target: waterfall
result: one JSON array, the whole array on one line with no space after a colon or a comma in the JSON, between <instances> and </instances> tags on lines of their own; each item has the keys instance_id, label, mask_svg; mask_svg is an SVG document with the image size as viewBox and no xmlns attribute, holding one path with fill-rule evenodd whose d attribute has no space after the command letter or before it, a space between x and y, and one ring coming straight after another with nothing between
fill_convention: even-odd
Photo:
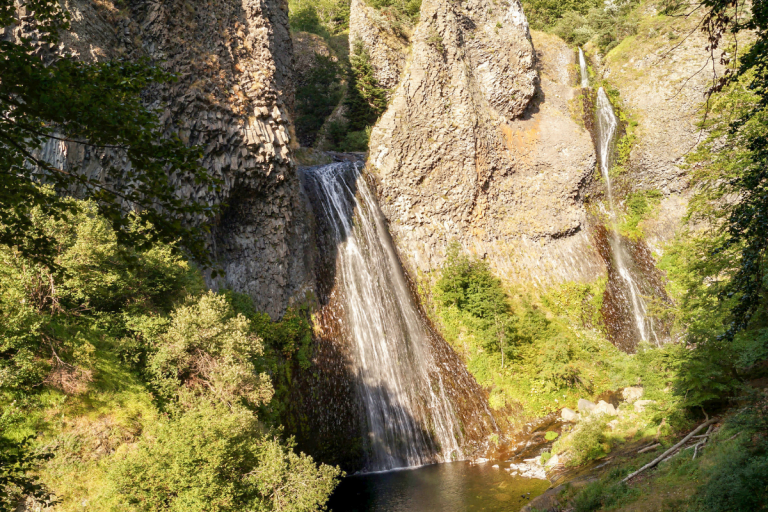
<instances>
[{"instance_id":1,"label":"waterfall","mask_svg":"<svg viewBox=\"0 0 768 512\"><path fill-rule=\"evenodd\" d=\"M584 54L582 48L579 48L579 62L580 66L581 86L583 88L589 88L589 78Z\"/></svg>"},{"instance_id":2,"label":"waterfall","mask_svg":"<svg viewBox=\"0 0 768 512\"><path fill-rule=\"evenodd\" d=\"M303 170L305 181L313 198L315 213L335 248L334 293L338 294L346 341L351 347L351 367L365 419L363 442L366 455L365 471L377 471L464 459L467 436L488 435L492 421L479 388L447 344L432 331L415 302L377 202L357 164L338 163ZM476 419L484 417L479 427Z\"/></svg>"},{"instance_id":3,"label":"waterfall","mask_svg":"<svg viewBox=\"0 0 768 512\"><path fill-rule=\"evenodd\" d=\"M624 282L629 295L629 303L640 340L648 342L650 333L658 345L658 339L654 330L652 321L647 314L647 306L637 282L630 271L628 264L632 258L620 237L616 223L616 217L610 173L611 166L613 159L618 122L612 104L601 86L597 91L596 114L596 124L597 146L601 172L606 185L606 191L612 228L608 234L608 239L613 257L613 262L621 278ZM583 54L580 48L580 59L582 63L582 84L585 79L583 60Z\"/></svg>"}]
</instances>

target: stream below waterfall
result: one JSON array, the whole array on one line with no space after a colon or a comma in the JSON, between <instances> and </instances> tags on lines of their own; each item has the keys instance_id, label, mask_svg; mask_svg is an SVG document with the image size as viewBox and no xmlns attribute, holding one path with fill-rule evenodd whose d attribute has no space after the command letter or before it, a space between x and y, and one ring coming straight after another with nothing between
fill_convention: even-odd
<instances>
[{"instance_id":1,"label":"stream below waterfall","mask_svg":"<svg viewBox=\"0 0 768 512\"><path fill-rule=\"evenodd\" d=\"M329 503L329 510L335 512L506 512L519 510L535 497L543 493L550 485L548 481L511 475L503 469L509 463L498 463L501 468L493 468L494 462L472 465L468 462L454 462L426 466L414 469L357 475L345 478L334 493Z\"/></svg>"}]
</instances>

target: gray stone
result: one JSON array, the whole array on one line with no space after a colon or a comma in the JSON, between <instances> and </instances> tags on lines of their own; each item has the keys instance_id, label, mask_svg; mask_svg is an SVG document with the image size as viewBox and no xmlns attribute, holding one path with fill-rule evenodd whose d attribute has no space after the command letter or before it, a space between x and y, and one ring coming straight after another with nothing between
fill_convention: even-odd
<instances>
[{"instance_id":1,"label":"gray stone","mask_svg":"<svg viewBox=\"0 0 768 512\"><path fill-rule=\"evenodd\" d=\"M569 408L563 408L561 411L561 417L562 421L569 422L573 423L579 421L579 414L571 409Z\"/></svg>"},{"instance_id":2,"label":"gray stone","mask_svg":"<svg viewBox=\"0 0 768 512\"><path fill-rule=\"evenodd\" d=\"M595 415L605 415L616 416L616 410L613 405L601 400L592 410L591 413Z\"/></svg>"},{"instance_id":3,"label":"gray stone","mask_svg":"<svg viewBox=\"0 0 768 512\"><path fill-rule=\"evenodd\" d=\"M644 412L647 406L657 403L653 400L639 400L634 403L634 410L637 412Z\"/></svg>"},{"instance_id":4,"label":"gray stone","mask_svg":"<svg viewBox=\"0 0 768 512\"><path fill-rule=\"evenodd\" d=\"M637 386L632 387L627 387L622 390L622 396L625 401L629 403L632 403L642 397L644 393L644 388Z\"/></svg>"},{"instance_id":5,"label":"gray stone","mask_svg":"<svg viewBox=\"0 0 768 512\"><path fill-rule=\"evenodd\" d=\"M595 404L589 400L583 399L579 399L578 402L577 407L580 413L590 413L595 408Z\"/></svg>"}]
</instances>

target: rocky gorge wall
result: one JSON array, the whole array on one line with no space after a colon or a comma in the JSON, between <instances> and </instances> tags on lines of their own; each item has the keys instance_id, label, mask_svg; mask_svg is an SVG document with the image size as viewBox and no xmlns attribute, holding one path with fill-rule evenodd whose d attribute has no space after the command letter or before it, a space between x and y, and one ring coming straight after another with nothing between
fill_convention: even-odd
<instances>
[{"instance_id":1,"label":"rocky gorge wall","mask_svg":"<svg viewBox=\"0 0 768 512\"><path fill-rule=\"evenodd\" d=\"M506 280L542 283L571 279L591 279L604 270L598 255L590 246L582 195L594 170L595 158L590 135L570 112L577 92L572 74L574 52L558 39L538 33L532 42L525 16L518 1L498 3L476 0L457 4L435 0L423 1L420 20L413 35L410 56L388 109L372 132L368 165L378 182L381 207L390 222L390 229L410 271L428 271L440 265L449 241L458 240L466 249L487 258Z\"/></svg>"},{"instance_id":2,"label":"rocky gorge wall","mask_svg":"<svg viewBox=\"0 0 768 512\"><path fill-rule=\"evenodd\" d=\"M94 2L75 0L66 5L73 15L72 32L64 37L63 43L82 60L95 61L110 58L136 59L146 57L179 76L176 83L152 88L145 96L148 106L162 109L161 119L167 134L178 133L185 142L203 147L203 166L224 181L220 195L213 196L193 184L177 181L179 196L202 199L228 205L212 227L211 247L226 276L210 283L215 288L221 285L251 295L257 307L277 319L294 299L300 298L314 288L311 222L290 152L295 144L291 121L294 94L292 41L288 26L288 5L284 0L226 0L208 3L177 0L158 2L135 0L117 6L108 1ZM105 159L113 157L82 146L53 142L45 149L49 157L70 168L78 167L90 175L98 175Z\"/></svg>"}]
</instances>

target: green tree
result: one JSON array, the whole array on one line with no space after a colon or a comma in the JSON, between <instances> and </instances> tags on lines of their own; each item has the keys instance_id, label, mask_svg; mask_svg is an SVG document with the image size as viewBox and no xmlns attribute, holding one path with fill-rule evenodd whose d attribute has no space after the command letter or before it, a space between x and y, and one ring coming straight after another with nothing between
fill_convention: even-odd
<instances>
[{"instance_id":1,"label":"green tree","mask_svg":"<svg viewBox=\"0 0 768 512\"><path fill-rule=\"evenodd\" d=\"M441 270L441 274L435 286L435 299L442 307L451 306L461 311L465 311L474 317L480 329L479 333L484 339L486 345L496 345L501 354L501 366L504 367L505 355L511 322L511 310L500 280L494 276L487 262L471 258L463 253L459 244L454 242L448 246L446 258Z\"/></svg>"},{"instance_id":2,"label":"green tree","mask_svg":"<svg viewBox=\"0 0 768 512\"><path fill-rule=\"evenodd\" d=\"M286 445L273 433L265 432L253 414L242 408L201 401L188 409L175 411L169 420L159 423L143 436L135 448L113 464L111 475L115 494L135 510L144 511L215 512L251 510L256 511L309 512L326 509L324 505L338 481L340 469L324 465L317 466L310 456L294 454L291 440Z\"/></svg>"},{"instance_id":3,"label":"green tree","mask_svg":"<svg viewBox=\"0 0 768 512\"><path fill-rule=\"evenodd\" d=\"M182 241L183 246L199 261L210 262L204 238L206 227L189 220L215 214L218 208L205 202L178 196L176 181L186 180L214 194L220 184L199 165L200 148L186 146L176 135L165 136L156 111L146 108L141 95L155 84L172 81L174 77L149 62L111 61L87 64L66 53L58 54L59 34L69 29L69 15L54 0L0 0L0 27L12 27L20 36L0 38L0 202L0 244L17 248L23 256L53 265L54 242L33 225L29 215L35 207L56 218L74 206L62 197L71 194L95 200L101 214L110 221L123 246L149 246L153 240ZM62 168L40 156L43 145L51 141L84 147L100 160L104 175L96 176L71 168ZM152 236L138 235L131 228L128 211L141 220L153 224ZM48 195L40 184L52 185L59 195Z\"/></svg>"},{"instance_id":4,"label":"green tree","mask_svg":"<svg viewBox=\"0 0 768 512\"><path fill-rule=\"evenodd\" d=\"M347 114L350 131L363 131L367 127L374 124L387 108L387 90L380 87L374 75L374 70L370 60L370 55L360 40L353 42L353 49L350 59L351 66L349 75L347 97L345 103L348 109Z\"/></svg>"}]
</instances>

